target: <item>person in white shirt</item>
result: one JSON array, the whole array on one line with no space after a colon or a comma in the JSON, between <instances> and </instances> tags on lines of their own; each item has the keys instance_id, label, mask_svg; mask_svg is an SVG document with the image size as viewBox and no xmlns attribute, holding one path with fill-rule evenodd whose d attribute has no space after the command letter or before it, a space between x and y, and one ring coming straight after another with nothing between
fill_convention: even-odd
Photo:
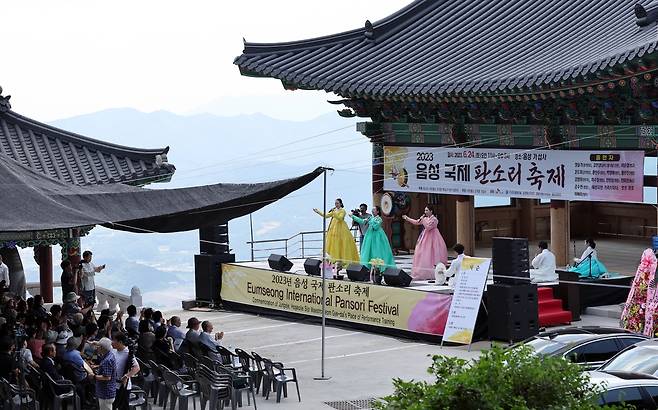
<instances>
[{"instance_id":1,"label":"person in white shirt","mask_svg":"<svg viewBox=\"0 0 658 410\"><path fill-rule=\"evenodd\" d=\"M116 372L117 380L121 382L117 384L117 391L121 386L121 384L125 385L129 391L132 387L131 378L139 372L140 368L135 356L130 351L128 347L129 341L128 337L123 333L118 332L112 335L112 351L115 357L116 365ZM133 363L128 367L129 360Z\"/></svg>"},{"instance_id":2,"label":"person in white shirt","mask_svg":"<svg viewBox=\"0 0 658 410\"><path fill-rule=\"evenodd\" d=\"M558 280L558 275L556 272L556 259L554 254L548 250L548 245L546 241L541 241L538 243L539 253L534 258L531 263L532 267L530 270L531 283L548 282L553 282Z\"/></svg>"},{"instance_id":3,"label":"person in white shirt","mask_svg":"<svg viewBox=\"0 0 658 410\"><path fill-rule=\"evenodd\" d=\"M92 252L88 250L83 252L82 271L82 275L81 280L82 284L83 294L86 304L91 304L95 303L95 274L100 272L107 266L103 265L97 267L92 262Z\"/></svg>"},{"instance_id":4,"label":"person in white shirt","mask_svg":"<svg viewBox=\"0 0 658 410\"><path fill-rule=\"evenodd\" d=\"M451 288L454 288L456 282L461 268L461 264L464 257L465 257L464 252L465 249L463 245L458 243L453 247L453 251L458 255L455 259L451 261L449 268L445 271L445 277L448 278L448 283Z\"/></svg>"},{"instance_id":5,"label":"person in white shirt","mask_svg":"<svg viewBox=\"0 0 658 410\"><path fill-rule=\"evenodd\" d=\"M3 263L2 256L0 256L0 282L4 281L5 282L4 287L9 289L10 283L9 270L6 264Z\"/></svg>"},{"instance_id":6,"label":"person in white shirt","mask_svg":"<svg viewBox=\"0 0 658 410\"><path fill-rule=\"evenodd\" d=\"M213 334L213 324L209 321L203 321L201 324L202 332L200 335L199 341L205 346L209 349L208 355L213 359L221 361L221 357L218 353L218 349L217 348L221 345L220 340L224 337L224 332L220 332Z\"/></svg>"}]
</instances>

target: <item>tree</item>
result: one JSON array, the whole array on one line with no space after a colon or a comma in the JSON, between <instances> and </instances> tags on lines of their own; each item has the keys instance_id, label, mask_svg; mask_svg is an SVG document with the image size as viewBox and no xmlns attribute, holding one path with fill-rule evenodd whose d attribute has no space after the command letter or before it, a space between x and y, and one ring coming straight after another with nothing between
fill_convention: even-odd
<instances>
[{"instance_id":1,"label":"tree","mask_svg":"<svg viewBox=\"0 0 658 410\"><path fill-rule=\"evenodd\" d=\"M376 406L381 409L394 410L424 410L429 409L490 410L557 409L588 410L601 408L595 402L603 387L594 387L589 384L589 378L579 366L561 358L535 355L530 347L523 346L515 349L494 348L484 352L477 360L467 361L463 359L436 355L432 357L432 366L427 370L437 378L434 382L394 380L395 394L383 398Z\"/></svg>"}]
</instances>

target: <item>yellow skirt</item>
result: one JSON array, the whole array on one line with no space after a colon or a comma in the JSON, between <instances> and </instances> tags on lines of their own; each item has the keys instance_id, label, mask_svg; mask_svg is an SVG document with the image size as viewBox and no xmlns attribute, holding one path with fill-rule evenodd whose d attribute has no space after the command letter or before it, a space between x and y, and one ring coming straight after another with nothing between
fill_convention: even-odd
<instances>
[{"instance_id":1,"label":"yellow skirt","mask_svg":"<svg viewBox=\"0 0 658 410\"><path fill-rule=\"evenodd\" d=\"M326 251L329 255L332 262L340 262L344 267L351 263L359 263L359 255L354 238L350 232L348 227L344 220L335 218L332 218L326 236Z\"/></svg>"}]
</instances>

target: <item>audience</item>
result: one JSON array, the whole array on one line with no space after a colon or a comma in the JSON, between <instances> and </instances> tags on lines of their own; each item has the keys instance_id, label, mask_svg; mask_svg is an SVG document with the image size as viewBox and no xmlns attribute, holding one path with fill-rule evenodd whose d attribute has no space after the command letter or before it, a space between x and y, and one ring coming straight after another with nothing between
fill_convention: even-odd
<instances>
[{"instance_id":1,"label":"audience","mask_svg":"<svg viewBox=\"0 0 658 410\"><path fill-rule=\"evenodd\" d=\"M128 317L125 322L125 328L128 333L131 337L138 335L139 331L139 320L137 317L137 308L133 305L129 305L127 311Z\"/></svg>"},{"instance_id":2,"label":"audience","mask_svg":"<svg viewBox=\"0 0 658 410\"><path fill-rule=\"evenodd\" d=\"M97 345L97 349L100 362L95 375L94 374L96 396L98 399L100 410L112 410L112 405L116 396L117 384L116 376L117 370L115 355L113 354L112 341L107 338L101 338Z\"/></svg>"},{"instance_id":3,"label":"audience","mask_svg":"<svg viewBox=\"0 0 658 410\"><path fill-rule=\"evenodd\" d=\"M219 341L223 338L224 334L223 332L212 334L213 330L213 324L209 321L203 321L201 325L202 329L199 339L200 343L208 349L208 355L214 360L221 360L221 357L218 352L218 347L221 345Z\"/></svg>"},{"instance_id":4,"label":"audience","mask_svg":"<svg viewBox=\"0 0 658 410\"><path fill-rule=\"evenodd\" d=\"M186 336L184 331L180 328L181 324L180 317L176 316L172 316L170 320L170 325L167 331L167 336L173 339L174 350L178 351L182 343Z\"/></svg>"}]
</instances>

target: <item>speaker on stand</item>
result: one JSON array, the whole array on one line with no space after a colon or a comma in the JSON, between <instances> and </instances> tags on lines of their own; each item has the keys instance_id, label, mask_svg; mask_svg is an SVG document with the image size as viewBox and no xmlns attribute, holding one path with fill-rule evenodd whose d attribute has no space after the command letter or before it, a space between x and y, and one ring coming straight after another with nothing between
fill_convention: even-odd
<instances>
[{"instance_id":1,"label":"speaker on stand","mask_svg":"<svg viewBox=\"0 0 658 410\"><path fill-rule=\"evenodd\" d=\"M518 285L502 284L492 284L487 287L488 322L490 340L502 340L511 343L523 340L537 334L539 329L538 320L538 305L537 286L533 284Z\"/></svg>"}]
</instances>

